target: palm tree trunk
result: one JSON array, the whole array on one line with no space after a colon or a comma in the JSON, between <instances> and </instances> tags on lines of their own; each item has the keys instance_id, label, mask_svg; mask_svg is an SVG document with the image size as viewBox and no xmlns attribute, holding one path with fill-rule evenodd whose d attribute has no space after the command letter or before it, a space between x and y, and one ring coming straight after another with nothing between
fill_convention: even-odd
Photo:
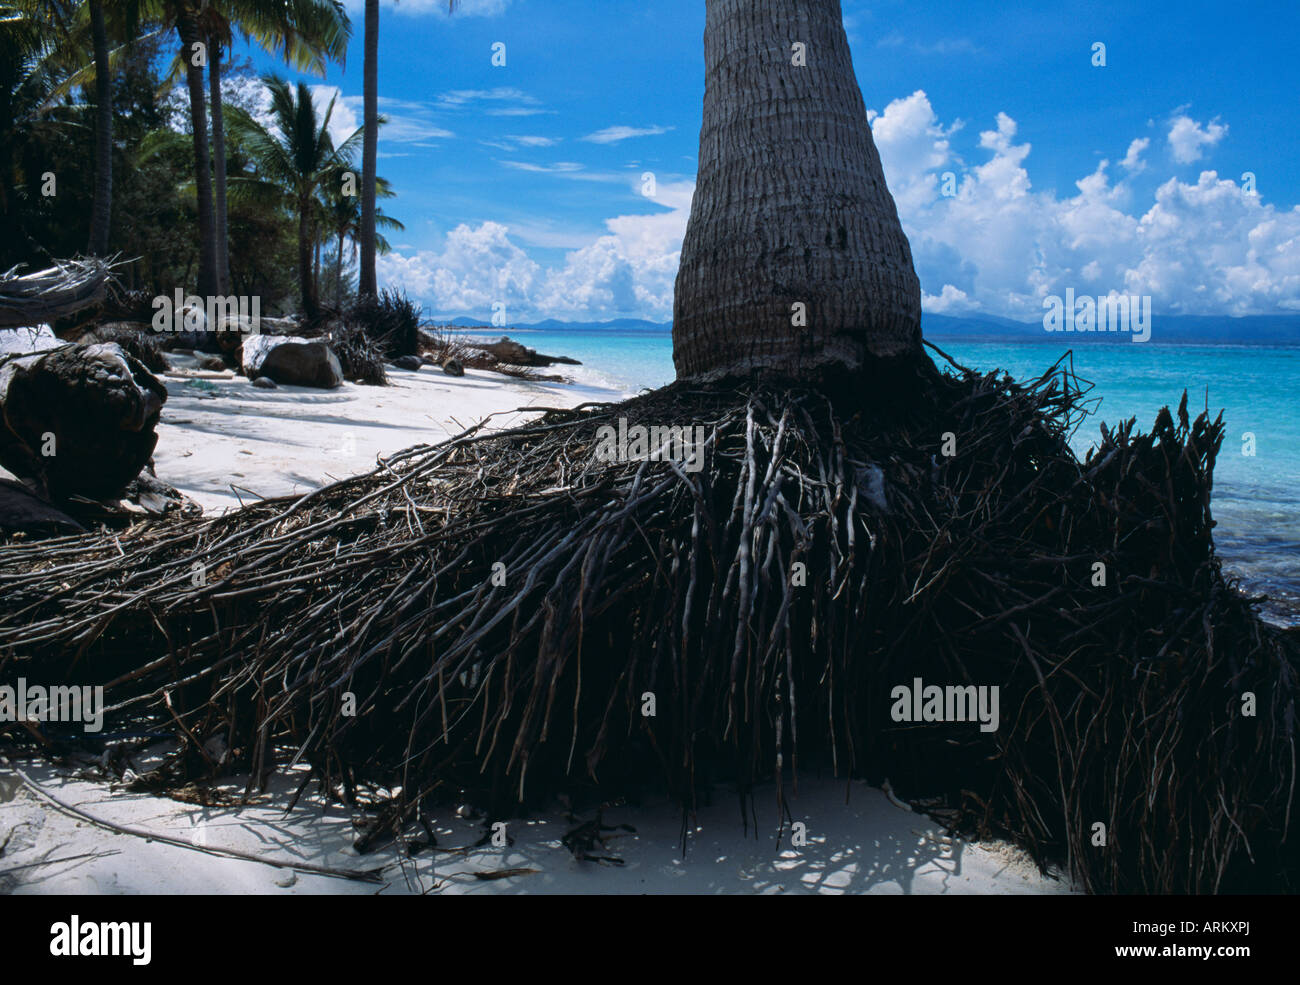
<instances>
[{"instance_id":1,"label":"palm tree trunk","mask_svg":"<svg viewBox=\"0 0 1300 985\"><path fill-rule=\"evenodd\" d=\"M310 214L310 197L300 195L298 204L299 216L298 245L298 270L300 282L300 293L303 312L308 318L314 318L318 312L312 275L312 248Z\"/></svg>"},{"instance_id":2,"label":"palm tree trunk","mask_svg":"<svg viewBox=\"0 0 1300 985\"><path fill-rule=\"evenodd\" d=\"M193 63L193 45L202 41L193 12L187 9L178 17L177 26L182 45L189 98L194 151L199 237L198 294L205 297L219 294L218 287L213 194L209 150L203 67Z\"/></svg>"},{"instance_id":3,"label":"palm tree trunk","mask_svg":"<svg viewBox=\"0 0 1300 985\"><path fill-rule=\"evenodd\" d=\"M214 41L209 45L209 87L212 112L211 128L212 132L214 190L214 219L218 292L223 295L228 294L230 284L226 168L226 158L221 89L221 52L219 44Z\"/></svg>"},{"instance_id":4,"label":"palm tree trunk","mask_svg":"<svg viewBox=\"0 0 1300 985\"><path fill-rule=\"evenodd\" d=\"M674 357L678 378L717 379L769 368L796 378L819 380L831 366L858 371L880 359L920 354L920 289L908 243L886 184L854 73L838 0L707 0L705 43L706 80L697 180L676 283L673 325ZM806 65L795 65L796 43L803 43Z\"/></svg>"},{"instance_id":5,"label":"palm tree trunk","mask_svg":"<svg viewBox=\"0 0 1300 985\"><path fill-rule=\"evenodd\" d=\"M341 309L342 305L341 274L343 263L342 256L342 252L344 240L344 232L340 230L337 238L338 244L336 262L336 272L335 305Z\"/></svg>"},{"instance_id":6,"label":"palm tree trunk","mask_svg":"<svg viewBox=\"0 0 1300 985\"><path fill-rule=\"evenodd\" d=\"M378 113L377 108L377 54L379 19L379 0L366 0L364 16L364 52L363 75L364 102L363 115L363 168L360 240L361 258L358 293L363 296L377 294L375 265L376 249L375 237L376 233L375 214Z\"/></svg>"},{"instance_id":7,"label":"palm tree trunk","mask_svg":"<svg viewBox=\"0 0 1300 985\"><path fill-rule=\"evenodd\" d=\"M112 180L112 136L113 126L112 81L102 0L89 0L89 11L92 33L95 70L96 118L95 145L95 179L90 230L87 249L91 255L102 256L107 255L111 220Z\"/></svg>"}]
</instances>

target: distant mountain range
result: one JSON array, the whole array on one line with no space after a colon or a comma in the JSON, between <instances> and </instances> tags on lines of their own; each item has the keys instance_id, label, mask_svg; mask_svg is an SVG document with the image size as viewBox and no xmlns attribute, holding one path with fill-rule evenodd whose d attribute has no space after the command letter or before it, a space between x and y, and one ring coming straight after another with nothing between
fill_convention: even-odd
<instances>
[{"instance_id":1,"label":"distant mountain range","mask_svg":"<svg viewBox=\"0 0 1300 985\"><path fill-rule=\"evenodd\" d=\"M1300 315L1261 315L1237 317L1207 316L1176 316L1155 314L1152 321L1150 342L1155 343L1279 344L1300 344ZM1061 343L1064 339L1082 345L1112 337L1110 333L1078 333L1046 332L1041 322L1023 322L991 315L955 316L923 313L922 330L926 338L954 340ZM499 327L477 319L462 316L451 319L450 323L461 328L481 329L487 332L508 334L512 331L589 331L598 330L664 332L671 330L671 323L628 318L597 322L571 322L549 319L540 322Z\"/></svg>"},{"instance_id":2,"label":"distant mountain range","mask_svg":"<svg viewBox=\"0 0 1300 985\"><path fill-rule=\"evenodd\" d=\"M1209 316L1176 316L1155 314L1151 321L1151 343L1283 344L1300 343L1300 315L1262 315L1237 317ZM1115 338L1115 334L1104 332L1047 332L1041 321L1027 323L986 315L959 317L922 313L922 335L934 339L1030 342L1035 341L1084 345Z\"/></svg>"}]
</instances>

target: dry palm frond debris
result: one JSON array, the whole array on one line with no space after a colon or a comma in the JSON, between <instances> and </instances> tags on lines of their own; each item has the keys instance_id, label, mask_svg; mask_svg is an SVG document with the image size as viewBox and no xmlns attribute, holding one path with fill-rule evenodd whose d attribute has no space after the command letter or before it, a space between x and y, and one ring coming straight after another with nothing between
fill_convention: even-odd
<instances>
[{"instance_id":1,"label":"dry palm frond debris","mask_svg":"<svg viewBox=\"0 0 1300 985\"><path fill-rule=\"evenodd\" d=\"M182 748L169 766L177 786L218 769L203 747L217 735L256 783L276 767L308 762L325 792L348 799L371 783L394 791L395 815L414 817L432 802L470 797L497 810L568 787L664 788L687 806L718 781L742 790L773 777L782 799L798 768L890 778L900 793L948 804L962 829L1010 836L1042 861L1059 860L1090 891L1195 892L1300 888L1295 819L1296 639L1263 623L1221 569L1213 548L1209 492L1223 422L1162 411L1148 435L1120 422L1082 462L1066 441L1086 416L1087 390L1066 359L1034 382L964 370L812 389L767 380L724 389L677 384L622 404L563 409L502 433L475 428L441 444L407 448L370 473L298 498L263 501L222 517L0 547L0 675L105 685L114 726L173 728ZM890 691L915 679L1000 688L1001 724L991 733L969 723L897 723ZM603 461L595 454L601 426L702 426L706 450L698 472L671 461Z\"/></svg>"},{"instance_id":2,"label":"dry palm frond debris","mask_svg":"<svg viewBox=\"0 0 1300 985\"><path fill-rule=\"evenodd\" d=\"M110 262L97 258L61 260L55 266L39 271L23 274L19 266L0 274L0 328L24 327L53 322L104 301L111 268Z\"/></svg>"}]
</instances>

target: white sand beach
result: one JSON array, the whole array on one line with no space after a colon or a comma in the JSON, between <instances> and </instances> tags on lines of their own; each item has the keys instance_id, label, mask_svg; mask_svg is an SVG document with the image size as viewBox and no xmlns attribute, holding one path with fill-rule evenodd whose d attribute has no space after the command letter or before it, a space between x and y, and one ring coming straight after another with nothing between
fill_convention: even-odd
<instances>
[{"instance_id":1,"label":"white sand beach","mask_svg":"<svg viewBox=\"0 0 1300 985\"><path fill-rule=\"evenodd\" d=\"M393 842L361 856L352 845L356 835L350 810L305 799L289 814L283 812L294 786L284 775L274 780L272 792L243 807L201 807L153 796L112 790L105 783L66 778L47 765L26 765L28 777L62 801L103 821L136 829L134 834L115 833L56 809L7 772L0 772L0 843L9 843L0 864L0 894L558 894L573 893L662 894L1061 894L1071 892L1067 882L1043 876L1021 852L1004 844L975 844L949 838L933 820L896 805L882 791L863 784L805 777L790 804L795 819L807 825L807 846L793 847L789 825L778 846L774 787L761 787L753 800L759 827L745 830L735 796L722 791L691 819L685 854L681 851L682 813L665 802L604 810L605 844L595 850L622 863L580 861L560 842L567 831L596 815L584 810L571 819L561 807L506 822L507 847L470 847L490 833L484 818L442 811L431 822L438 848L410 857ZM373 882L290 868L296 864L355 873L378 870ZM198 849L233 849L263 861L213 855ZM182 841L188 848L148 839L145 832Z\"/></svg>"},{"instance_id":2,"label":"white sand beach","mask_svg":"<svg viewBox=\"0 0 1300 985\"><path fill-rule=\"evenodd\" d=\"M536 416L518 408L567 408L589 401L620 400L626 395L618 391L576 384L526 382L487 371L467 370L463 377L452 377L431 366L414 372L388 367L389 386L377 387L345 383L332 391L284 385L272 390L257 389L244 376L199 372L196 357L170 354L173 370L162 377L169 393L157 431L159 438L154 457L156 475L202 505L206 512L218 512L255 499L306 493L332 481L372 470L378 458L417 444L440 442L491 416L490 428L510 428Z\"/></svg>"}]
</instances>

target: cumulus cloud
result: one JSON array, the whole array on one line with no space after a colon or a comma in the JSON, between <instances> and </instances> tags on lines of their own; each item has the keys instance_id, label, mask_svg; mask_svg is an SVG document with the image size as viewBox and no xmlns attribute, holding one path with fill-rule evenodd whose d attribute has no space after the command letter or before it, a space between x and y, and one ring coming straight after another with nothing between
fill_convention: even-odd
<instances>
[{"instance_id":1,"label":"cumulus cloud","mask_svg":"<svg viewBox=\"0 0 1300 985\"><path fill-rule=\"evenodd\" d=\"M921 280L924 310L949 314L983 313L1035 321L1042 317L1042 298L1073 287L1079 294L1150 294L1156 312L1234 315L1300 311L1300 207L1283 211L1207 169L1191 182L1172 176L1139 195L1131 182L1155 166L1144 160L1151 138L1119 140L1109 157L1092 162L1067 193L1036 189L1031 180L1032 147L1010 115L999 112L978 135L970 163L957 154L952 143L963 122L941 120L924 91L916 91L871 114L872 129ZM694 183L660 180L655 208L638 208L605 221L603 231L574 248L581 236L547 229L542 239L527 226L486 223L453 229L441 250L379 258L382 279L405 287L436 313L490 316L492 300L505 300L511 321L529 321L549 317L589 320L629 316L665 320L671 317L673 286ZM567 180L614 180L636 187L633 176L589 172L574 164L501 163ZM561 261L543 268L515 243L567 249ZM1195 125L1201 150L1226 136L1226 124Z\"/></svg>"},{"instance_id":2,"label":"cumulus cloud","mask_svg":"<svg viewBox=\"0 0 1300 985\"><path fill-rule=\"evenodd\" d=\"M351 106L338 87L327 85L311 85L310 89L313 103L318 115L318 120L324 120L326 112L330 112L328 130L336 148L352 135L361 124L358 114L359 105L355 108Z\"/></svg>"},{"instance_id":3,"label":"cumulus cloud","mask_svg":"<svg viewBox=\"0 0 1300 985\"><path fill-rule=\"evenodd\" d=\"M671 316L673 288L694 182L660 182L653 202L660 210L619 216L605 221L606 232L590 243L567 253L561 265L545 271L511 241L509 226L489 221L475 227L460 225L447 234L443 250L404 255L398 252L377 258L377 273L383 283L403 287L436 314L468 313L486 319L492 315L494 302L504 302L507 320L525 322L550 317L599 320L620 317L642 317L664 321Z\"/></svg>"},{"instance_id":4,"label":"cumulus cloud","mask_svg":"<svg viewBox=\"0 0 1300 985\"><path fill-rule=\"evenodd\" d=\"M1203 157L1203 150L1217 144L1228 133L1228 127L1213 120L1204 126L1187 116L1180 113L1172 120L1167 137L1172 156L1177 163L1191 164Z\"/></svg>"},{"instance_id":5,"label":"cumulus cloud","mask_svg":"<svg viewBox=\"0 0 1300 985\"><path fill-rule=\"evenodd\" d=\"M1135 138L1130 144L1121 164L1126 170L1132 174L1140 173L1146 169L1146 163L1140 158L1150 144L1150 138Z\"/></svg>"},{"instance_id":6,"label":"cumulus cloud","mask_svg":"<svg viewBox=\"0 0 1300 985\"><path fill-rule=\"evenodd\" d=\"M972 310L1033 321L1042 316L1041 298L1073 286L1079 293L1106 294L1111 290L1151 296L1158 312L1237 315L1300 310L1300 208L1282 211L1208 170L1190 184L1171 176L1145 205L1135 208L1130 178L1141 171L1148 137L1131 141L1120 163L1124 177L1116 180L1106 159L1075 182L1076 195L1034 190L1027 166L1032 147L1019 139L1016 121L1003 112L978 138L985 160L969 167L952 151L952 126L944 127L923 91L893 102L873 117L872 126L888 182L913 249L926 310L949 313ZM1226 125L1210 123L1198 145L1215 143L1227 133ZM942 195L942 173L952 171L954 195Z\"/></svg>"}]
</instances>

